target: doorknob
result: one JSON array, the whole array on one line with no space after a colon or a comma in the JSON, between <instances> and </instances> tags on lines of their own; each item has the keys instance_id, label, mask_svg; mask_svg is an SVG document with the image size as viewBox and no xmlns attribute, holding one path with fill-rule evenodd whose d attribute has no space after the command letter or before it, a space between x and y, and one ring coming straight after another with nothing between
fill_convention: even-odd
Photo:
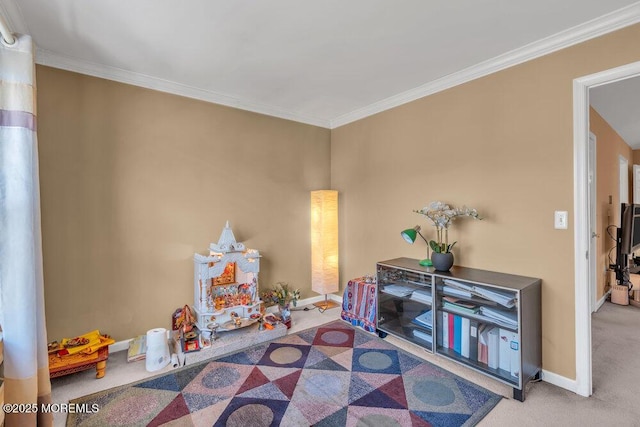
<instances>
[{"instance_id":1,"label":"doorknob","mask_svg":"<svg viewBox=\"0 0 640 427\"><path fill-rule=\"evenodd\" d=\"M592 232L591 234L591 238L598 238L601 236L595 232Z\"/></svg>"}]
</instances>

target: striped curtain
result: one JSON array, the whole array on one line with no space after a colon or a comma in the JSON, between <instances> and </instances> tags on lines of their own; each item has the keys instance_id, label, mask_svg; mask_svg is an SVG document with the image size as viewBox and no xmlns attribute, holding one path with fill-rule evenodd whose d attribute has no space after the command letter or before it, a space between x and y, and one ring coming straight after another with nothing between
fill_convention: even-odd
<instances>
[{"instance_id":1,"label":"striped curtain","mask_svg":"<svg viewBox=\"0 0 640 427\"><path fill-rule=\"evenodd\" d=\"M0 42L0 320L4 336L4 402L30 405L51 402L51 385L49 380L45 322L40 219L40 204L36 126L36 107L35 68L33 54L33 44L30 36L16 35L17 41L11 47ZM40 410L29 413L6 413L6 426L52 425L51 414L42 415Z\"/></svg>"}]
</instances>

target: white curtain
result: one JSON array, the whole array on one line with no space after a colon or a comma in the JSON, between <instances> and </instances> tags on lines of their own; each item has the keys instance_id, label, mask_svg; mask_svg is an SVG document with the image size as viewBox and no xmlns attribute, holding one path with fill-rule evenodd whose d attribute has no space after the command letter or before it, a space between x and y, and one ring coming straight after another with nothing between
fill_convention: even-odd
<instances>
[{"instance_id":1,"label":"white curtain","mask_svg":"<svg viewBox=\"0 0 640 427\"><path fill-rule=\"evenodd\" d=\"M51 392L48 369L47 342L45 324L38 165L36 126L36 107L35 70L32 39L28 36L16 35L18 41L10 47L0 41L0 320L4 337L4 357L5 403L37 404L50 402ZM52 417L37 413L6 414L6 426L52 425Z\"/></svg>"}]
</instances>

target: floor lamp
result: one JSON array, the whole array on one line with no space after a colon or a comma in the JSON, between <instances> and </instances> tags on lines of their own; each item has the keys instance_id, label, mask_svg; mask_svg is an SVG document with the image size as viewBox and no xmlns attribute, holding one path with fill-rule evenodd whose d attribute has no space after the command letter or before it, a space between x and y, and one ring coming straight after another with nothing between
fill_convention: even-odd
<instances>
[{"instance_id":1,"label":"floor lamp","mask_svg":"<svg viewBox=\"0 0 640 427\"><path fill-rule=\"evenodd\" d=\"M339 306L333 301L329 300L327 294L337 292L339 288L338 261L338 192L333 190L320 190L311 192L311 246L312 290L325 296L324 301L313 304L324 310Z\"/></svg>"}]
</instances>

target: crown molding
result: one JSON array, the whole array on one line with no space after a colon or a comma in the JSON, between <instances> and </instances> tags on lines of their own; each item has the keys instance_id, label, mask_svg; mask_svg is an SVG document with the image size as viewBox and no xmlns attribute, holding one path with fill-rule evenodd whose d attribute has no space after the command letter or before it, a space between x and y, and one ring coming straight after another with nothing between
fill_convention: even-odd
<instances>
[{"instance_id":1,"label":"crown molding","mask_svg":"<svg viewBox=\"0 0 640 427\"><path fill-rule=\"evenodd\" d=\"M38 48L36 52L36 63L75 72L213 103L329 129L333 129L476 79L540 57L640 22L640 1L631 5L517 49L457 72L329 120L298 114L278 107L240 99L235 97L129 71L68 57ZM0 0L0 11L5 12L10 24L20 32L28 32L18 6L13 0Z\"/></svg>"},{"instance_id":2,"label":"crown molding","mask_svg":"<svg viewBox=\"0 0 640 427\"><path fill-rule=\"evenodd\" d=\"M522 47L511 51L455 73L443 77L413 89L401 93L335 118L330 121L330 128L333 129L367 117L456 86L554 52L640 22L640 1L631 5Z\"/></svg>"},{"instance_id":3,"label":"crown molding","mask_svg":"<svg viewBox=\"0 0 640 427\"><path fill-rule=\"evenodd\" d=\"M13 33L24 34L30 34L25 22L21 11L17 3L13 0L0 0L0 13L4 16L7 23Z\"/></svg>"},{"instance_id":4,"label":"crown molding","mask_svg":"<svg viewBox=\"0 0 640 427\"><path fill-rule=\"evenodd\" d=\"M111 67L61 55L37 47L36 54L36 63L42 65L74 72L141 87L222 105L256 113L325 128L329 128L329 121L313 117L301 115L272 106L240 99L230 96L138 73L114 67Z\"/></svg>"}]
</instances>

